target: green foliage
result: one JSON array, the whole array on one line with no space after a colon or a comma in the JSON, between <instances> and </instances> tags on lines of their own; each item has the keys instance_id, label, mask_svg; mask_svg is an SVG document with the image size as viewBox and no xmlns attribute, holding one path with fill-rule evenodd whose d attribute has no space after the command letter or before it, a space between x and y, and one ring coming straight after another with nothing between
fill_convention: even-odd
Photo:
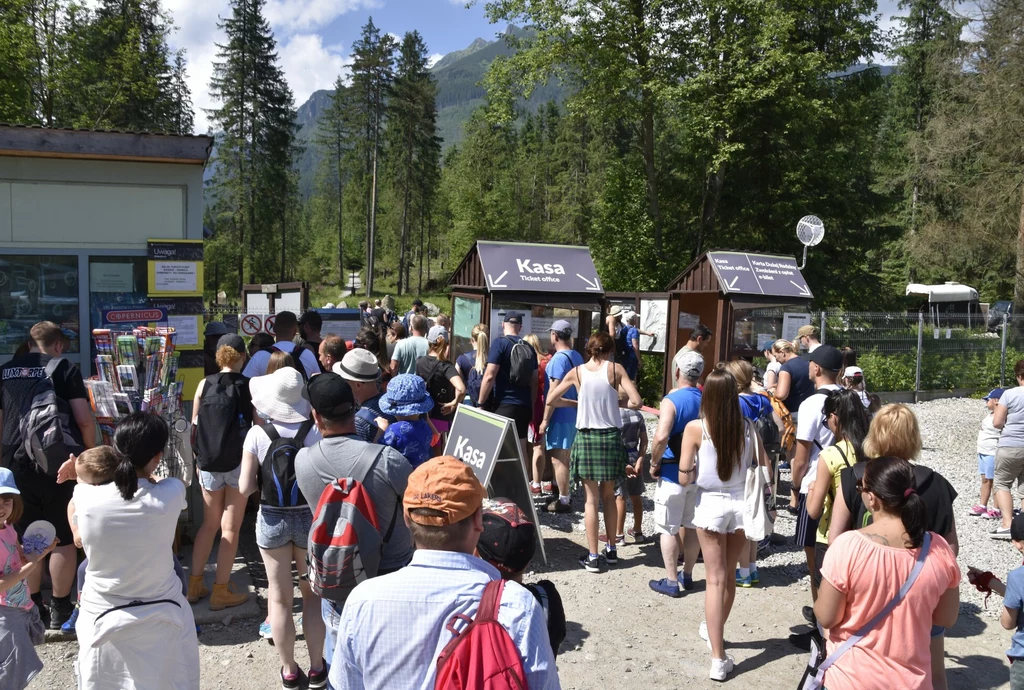
<instances>
[{"instance_id":1,"label":"green foliage","mask_svg":"<svg viewBox=\"0 0 1024 690\"><path fill-rule=\"evenodd\" d=\"M636 384L645 405L655 408L659 407L664 391L664 381L663 377L664 355L653 353L641 353L642 364Z\"/></svg>"}]
</instances>

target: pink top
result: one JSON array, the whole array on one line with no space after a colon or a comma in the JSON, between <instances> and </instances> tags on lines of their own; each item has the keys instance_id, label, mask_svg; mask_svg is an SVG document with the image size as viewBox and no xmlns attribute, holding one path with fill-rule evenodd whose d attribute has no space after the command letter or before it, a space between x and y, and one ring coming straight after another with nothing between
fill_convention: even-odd
<instances>
[{"instance_id":1,"label":"pink top","mask_svg":"<svg viewBox=\"0 0 1024 690\"><path fill-rule=\"evenodd\" d=\"M830 690L889 690L899 688L908 690L932 688L930 653L930 636L933 614L942 595L949 589L958 587L961 575L953 551L941 536L932 532L932 543L922 571L906 597L885 620L837 661L825 674L825 686ZM840 535L827 550L822 570L822 577L846 596L846 610L842 622L829 630L827 649L829 653L864 626L894 598L914 567L918 551L885 546L871 540L857 530Z\"/></svg>"},{"instance_id":2,"label":"pink top","mask_svg":"<svg viewBox=\"0 0 1024 690\"><path fill-rule=\"evenodd\" d=\"M18 537L13 526L7 524L0 531L0 573L5 575L19 570L24 564L20 555ZM0 592L0 606L6 606L30 611L33 605L26 583L23 579L5 592Z\"/></svg>"}]
</instances>

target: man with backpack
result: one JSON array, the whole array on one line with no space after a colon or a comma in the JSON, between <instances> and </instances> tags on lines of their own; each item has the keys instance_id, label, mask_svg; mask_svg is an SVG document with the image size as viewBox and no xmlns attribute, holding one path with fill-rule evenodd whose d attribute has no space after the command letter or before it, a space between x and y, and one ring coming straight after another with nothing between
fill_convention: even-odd
<instances>
[{"instance_id":1,"label":"man with backpack","mask_svg":"<svg viewBox=\"0 0 1024 690\"><path fill-rule=\"evenodd\" d=\"M495 406L494 413L514 420L524 459L530 457L527 444L528 430L533 414L533 402L537 397L538 378L536 373L538 368L537 354L530 345L519 336L522 326L522 313L508 310L503 320L503 336L495 339L491 344L484 376L480 386L478 404L487 401L493 389Z\"/></svg>"},{"instance_id":2,"label":"man with backpack","mask_svg":"<svg viewBox=\"0 0 1024 690\"><path fill-rule=\"evenodd\" d=\"M34 324L29 333L30 351L0 367L0 445L2 449L2 466L12 470L24 504L24 512L18 526L22 528L37 520L46 520L54 525L59 543L50 556L49 566L53 587L49 610L43 610L40 592L41 574L29 579L30 591L44 621L52 629L58 629L71 615L74 609L70 596L77 568L76 552L66 510L73 494L74 482L56 483L57 468L73 453L95 446L95 423L82 375L78 367L62 357L65 350L65 339L60 327L48 320ZM43 436L43 432L56 429L57 433Z\"/></svg>"},{"instance_id":3,"label":"man with backpack","mask_svg":"<svg viewBox=\"0 0 1024 690\"><path fill-rule=\"evenodd\" d=\"M483 676L505 674L503 687L511 687L511 677L530 690L551 690L561 688L542 607L528 590L513 581L503 581L497 568L473 555L483 530L482 503L487 494L469 465L449 455L426 462L411 473L403 502L406 520L416 547L410 565L392 574L371 579L357 586L347 600L341 619L329 676L332 687L371 690L397 688L488 688Z\"/></svg>"},{"instance_id":4,"label":"man with backpack","mask_svg":"<svg viewBox=\"0 0 1024 690\"><path fill-rule=\"evenodd\" d=\"M316 310L311 309L304 312L297 320L299 333L296 339L301 347L308 349L317 358L319 358L322 340L321 332L322 328L322 318ZM320 374L331 369L324 366L322 362L318 361Z\"/></svg>"},{"instance_id":5,"label":"man with backpack","mask_svg":"<svg viewBox=\"0 0 1024 690\"><path fill-rule=\"evenodd\" d=\"M576 434L576 408L572 406L553 408L545 405L544 418L539 429L539 434L544 436L546 448L550 454L558 497L546 505L547 512L566 513L572 512L570 490L570 453ZM547 380L547 390L552 390L575 368L584 364L583 356L572 347L573 332L571 323L566 320L556 320L550 327L550 340L555 352L545 369ZM563 397L569 400L576 400L579 394L573 387ZM531 486L531 492L539 495L544 487L535 481Z\"/></svg>"},{"instance_id":6,"label":"man with backpack","mask_svg":"<svg viewBox=\"0 0 1024 690\"><path fill-rule=\"evenodd\" d=\"M283 311L276 314L273 327L275 342L271 350L260 350L254 354L243 371L243 375L250 379L265 375L270 358L273 350L279 350L292 355L297 368L301 368L300 373L304 374L303 379L308 380L320 373L320 366L314 353L306 348L297 347L293 342L298 332L298 321L296 315L289 311Z\"/></svg>"},{"instance_id":7,"label":"man with backpack","mask_svg":"<svg viewBox=\"0 0 1024 690\"><path fill-rule=\"evenodd\" d=\"M307 389L314 420L323 437L316 445L299 451L296 461L296 480L302 493L316 509L308 547L311 587L323 598L322 613L326 628L325 659L332 659L342 608L351 589L363 579L392 572L406 565L413 555L410 535L401 513L402 498L413 466L393 448L365 442L356 432L356 399L349 384L338 374L326 373L312 380ZM340 505L328 507L329 502L345 500L339 491L324 491L341 478L357 481L367 500L359 505L371 515L347 515ZM353 525L357 540L344 549L329 550L334 536L347 531L344 522ZM354 563L360 563L365 571L355 572ZM373 533L360 533L360 526L371 529ZM345 485L350 494L355 486ZM331 562L344 564L330 568Z\"/></svg>"}]
</instances>

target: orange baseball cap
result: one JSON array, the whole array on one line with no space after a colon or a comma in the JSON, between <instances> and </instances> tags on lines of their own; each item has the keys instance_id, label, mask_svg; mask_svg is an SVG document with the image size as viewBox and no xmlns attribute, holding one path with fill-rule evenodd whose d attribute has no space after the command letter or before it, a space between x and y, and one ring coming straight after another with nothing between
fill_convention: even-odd
<instances>
[{"instance_id":1,"label":"orange baseball cap","mask_svg":"<svg viewBox=\"0 0 1024 690\"><path fill-rule=\"evenodd\" d=\"M444 526L456 523L469 517L480 508L487 493L469 465L453 456L443 456L431 460L421 465L410 475L403 500L404 507L411 521L424 526ZM442 512L445 516L430 516L408 512L418 508L427 508Z\"/></svg>"}]
</instances>

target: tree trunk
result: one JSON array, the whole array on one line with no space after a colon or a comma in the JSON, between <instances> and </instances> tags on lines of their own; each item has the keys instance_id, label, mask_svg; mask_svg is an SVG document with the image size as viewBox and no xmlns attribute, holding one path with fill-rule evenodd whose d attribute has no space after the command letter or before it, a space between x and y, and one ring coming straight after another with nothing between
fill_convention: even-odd
<instances>
[{"instance_id":1,"label":"tree trunk","mask_svg":"<svg viewBox=\"0 0 1024 690\"><path fill-rule=\"evenodd\" d=\"M701 206L701 214L695 256L699 256L704 250L704 239L709 236L713 230L722 190L724 186L725 164L723 163L713 172L708 174L705 183Z\"/></svg>"},{"instance_id":2,"label":"tree trunk","mask_svg":"<svg viewBox=\"0 0 1024 690\"><path fill-rule=\"evenodd\" d=\"M418 294L422 294L423 290L423 273L424 251L424 235L425 215L421 210L420 219L419 255L419 262Z\"/></svg>"},{"instance_id":3,"label":"tree trunk","mask_svg":"<svg viewBox=\"0 0 1024 690\"><path fill-rule=\"evenodd\" d=\"M662 253L662 232L659 200L658 196L657 175L655 163L655 131L653 107L649 104L650 94L645 92L643 97L645 102L642 126L643 153L648 201L648 212L653 222L655 251L656 256L661 257Z\"/></svg>"},{"instance_id":4,"label":"tree trunk","mask_svg":"<svg viewBox=\"0 0 1024 690\"><path fill-rule=\"evenodd\" d=\"M344 187L342 183L342 155L339 147L337 162L338 161L337 177L338 183L338 211L337 226L338 236L339 286L343 291L344 285L344 257L343 234L343 207Z\"/></svg>"},{"instance_id":5,"label":"tree trunk","mask_svg":"<svg viewBox=\"0 0 1024 690\"><path fill-rule=\"evenodd\" d=\"M1013 307L1014 315L1024 313L1024 183L1021 186L1021 207L1018 226L1017 248L1016 259L1016 272L1014 290L1014 302Z\"/></svg>"},{"instance_id":6,"label":"tree trunk","mask_svg":"<svg viewBox=\"0 0 1024 690\"><path fill-rule=\"evenodd\" d=\"M286 228L287 226L286 211L282 212L281 225L281 260L280 281L285 283L286 277Z\"/></svg>"},{"instance_id":7,"label":"tree trunk","mask_svg":"<svg viewBox=\"0 0 1024 690\"><path fill-rule=\"evenodd\" d=\"M374 280L375 242L377 199L377 182L378 152L377 147L378 143L376 134L375 133L372 166L370 220L368 243L368 252L369 256L368 263L366 270L366 295L368 298L372 297Z\"/></svg>"}]
</instances>

